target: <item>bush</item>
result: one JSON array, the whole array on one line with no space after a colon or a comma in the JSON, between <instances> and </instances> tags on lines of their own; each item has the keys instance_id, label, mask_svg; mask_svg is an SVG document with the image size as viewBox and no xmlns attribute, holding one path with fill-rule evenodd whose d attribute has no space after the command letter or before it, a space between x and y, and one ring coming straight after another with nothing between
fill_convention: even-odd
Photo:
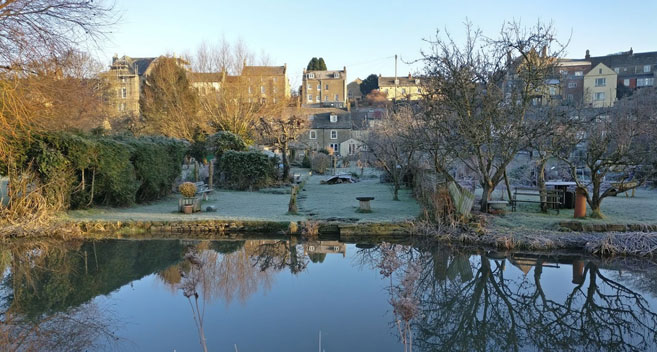
<instances>
[{"instance_id":1,"label":"bush","mask_svg":"<svg viewBox=\"0 0 657 352\"><path fill-rule=\"evenodd\" d=\"M311 167L311 161L308 155L309 154L305 154L303 159L302 162L301 166L304 168L306 168L310 169Z\"/></svg>"},{"instance_id":2,"label":"bush","mask_svg":"<svg viewBox=\"0 0 657 352\"><path fill-rule=\"evenodd\" d=\"M226 131L222 131L208 137L206 141L206 146L209 151L213 152L218 160L220 160L224 152L229 150L238 151L246 151L247 146L243 139L237 135Z\"/></svg>"},{"instance_id":3,"label":"bush","mask_svg":"<svg viewBox=\"0 0 657 352\"><path fill-rule=\"evenodd\" d=\"M320 174L324 174L326 171L331 165L331 157L326 154L322 153L316 153L318 154L314 155L311 161L311 167L312 171Z\"/></svg>"},{"instance_id":4,"label":"bush","mask_svg":"<svg viewBox=\"0 0 657 352\"><path fill-rule=\"evenodd\" d=\"M229 150L224 152L220 160L221 167L220 172L223 173L223 185L228 188L242 190L265 187L271 184L275 180L276 176L275 161L271 159L265 154L255 151L237 151Z\"/></svg>"},{"instance_id":5,"label":"bush","mask_svg":"<svg viewBox=\"0 0 657 352\"><path fill-rule=\"evenodd\" d=\"M50 205L55 205L54 209L69 208L81 208L96 204L119 206L127 206L139 201L145 201L157 199L169 193L175 179L179 175L183 157L187 148L183 142L161 137L143 137L139 138L122 136L114 137L90 136L65 132L33 134L24 154L16 158L22 170L32 169L43 184L48 186L44 193Z\"/></svg>"}]
</instances>

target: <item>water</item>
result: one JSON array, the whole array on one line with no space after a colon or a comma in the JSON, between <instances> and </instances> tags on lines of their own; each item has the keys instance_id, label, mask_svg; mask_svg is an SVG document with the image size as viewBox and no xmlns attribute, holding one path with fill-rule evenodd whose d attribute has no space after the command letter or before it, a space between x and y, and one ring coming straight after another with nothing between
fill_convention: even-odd
<instances>
[{"instance_id":1,"label":"water","mask_svg":"<svg viewBox=\"0 0 657 352\"><path fill-rule=\"evenodd\" d=\"M245 351L320 351L328 351L463 351L657 351L657 272L654 262L603 261L575 254L500 253L483 250L453 250L434 244L347 244L332 240L302 241L294 238L209 241L191 240L109 240L57 243L12 243L0 249L0 350L77 351L113 350L128 351Z\"/></svg>"}]
</instances>

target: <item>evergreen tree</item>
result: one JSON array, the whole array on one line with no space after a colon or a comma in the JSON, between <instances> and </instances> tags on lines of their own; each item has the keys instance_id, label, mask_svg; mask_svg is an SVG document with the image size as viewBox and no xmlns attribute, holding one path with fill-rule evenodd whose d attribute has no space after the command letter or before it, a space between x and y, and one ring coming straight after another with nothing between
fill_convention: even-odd
<instances>
[{"instance_id":1,"label":"evergreen tree","mask_svg":"<svg viewBox=\"0 0 657 352\"><path fill-rule=\"evenodd\" d=\"M318 59L315 57L313 57L310 61L307 67L308 72L309 71L313 71L317 70L318 64Z\"/></svg>"},{"instance_id":2,"label":"evergreen tree","mask_svg":"<svg viewBox=\"0 0 657 352\"><path fill-rule=\"evenodd\" d=\"M318 66L317 70L327 70L327 67L323 58L320 57L318 61Z\"/></svg>"},{"instance_id":3,"label":"evergreen tree","mask_svg":"<svg viewBox=\"0 0 657 352\"><path fill-rule=\"evenodd\" d=\"M360 87L361 93L365 96L371 92L372 90L377 89L379 88L378 81L378 76L375 74L370 74L366 79L361 82Z\"/></svg>"}]
</instances>

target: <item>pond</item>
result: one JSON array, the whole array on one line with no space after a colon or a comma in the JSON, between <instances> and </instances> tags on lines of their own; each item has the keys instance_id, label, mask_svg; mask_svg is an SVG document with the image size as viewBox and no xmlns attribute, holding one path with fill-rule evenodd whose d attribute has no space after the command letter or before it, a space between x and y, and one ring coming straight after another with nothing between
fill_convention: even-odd
<instances>
[{"instance_id":1,"label":"pond","mask_svg":"<svg viewBox=\"0 0 657 352\"><path fill-rule=\"evenodd\" d=\"M632 351L657 350L657 266L652 261L603 260L574 253L499 252L482 249L451 249L437 244L343 243L335 239L303 239L291 237L274 239L167 240L106 240L59 242L21 242L6 244L0 250L0 350L39 351L328 351Z\"/></svg>"}]
</instances>

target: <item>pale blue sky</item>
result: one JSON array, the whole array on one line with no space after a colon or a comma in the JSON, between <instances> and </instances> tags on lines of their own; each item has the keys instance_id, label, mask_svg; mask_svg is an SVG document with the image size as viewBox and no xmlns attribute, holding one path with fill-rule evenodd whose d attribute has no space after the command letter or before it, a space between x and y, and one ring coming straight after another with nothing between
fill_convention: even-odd
<instances>
[{"instance_id":1,"label":"pale blue sky","mask_svg":"<svg viewBox=\"0 0 657 352\"><path fill-rule=\"evenodd\" d=\"M364 78L371 73L390 75L394 73L393 54L399 54L404 61L420 58L420 49L427 47L422 39L432 37L437 29L447 29L459 40L463 31L463 23L466 18L482 29L486 35L494 35L505 20L519 19L530 25L538 19L553 22L561 39L566 40L573 33L567 56L581 59L588 48L593 56L628 50L632 46L635 52L657 50L657 0L542 1L495 0L485 1L361 1L292 1L280 0L234 1L189 0L185 2L162 0L115 0L122 17L122 21L114 28L110 43L106 43L101 59L107 64L114 53L136 57L155 56L169 52L192 52L201 41L213 42L224 36L231 41L241 38L254 52L268 52L273 64L287 63L290 80L294 87L299 86L301 72L312 56L323 57L329 69L340 69L347 65L349 82L357 77ZM418 70L419 66L412 67L400 62L398 71L401 76Z\"/></svg>"}]
</instances>

